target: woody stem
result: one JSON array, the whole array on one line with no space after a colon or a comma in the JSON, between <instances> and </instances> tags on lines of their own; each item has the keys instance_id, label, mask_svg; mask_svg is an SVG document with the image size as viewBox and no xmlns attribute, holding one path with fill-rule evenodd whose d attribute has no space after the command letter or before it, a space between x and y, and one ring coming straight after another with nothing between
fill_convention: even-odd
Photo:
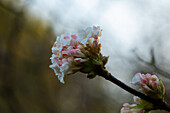
<instances>
[{"instance_id":1,"label":"woody stem","mask_svg":"<svg viewBox=\"0 0 170 113\"><path fill-rule=\"evenodd\" d=\"M128 86L113 76L106 70L104 69L100 66L96 66L96 72L99 76L103 77L107 80L108 80L113 83L117 85L123 89L134 95L139 97L153 104L157 107L157 109L169 111L170 113L170 105L165 102L156 100L140 92L139 92L132 88Z\"/></svg>"}]
</instances>

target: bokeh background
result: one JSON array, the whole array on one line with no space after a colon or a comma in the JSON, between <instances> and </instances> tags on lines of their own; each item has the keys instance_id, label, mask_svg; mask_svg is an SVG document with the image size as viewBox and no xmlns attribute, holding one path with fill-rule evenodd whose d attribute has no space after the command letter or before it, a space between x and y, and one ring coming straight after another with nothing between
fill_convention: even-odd
<instances>
[{"instance_id":1,"label":"bokeh background","mask_svg":"<svg viewBox=\"0 0 170 113\"><path fill-rule=\"evenodd\" d=\"M77 32L78 29L85 28L89 26L98 25L103 29L101 40L102 46L102 51L103 55L109 56L109 61L106 68L115 76L122 81L133 87L130 83L130 81L134 74L138 72L156 74L161 77L166 89L165 99L170 104L170 49L170 0L85 0L0 0L0 113L119 113L123 103L128 102L133 104L132 95L100 77L97 77L91 80L87 79L85 74L77 73L71 76L65 77L65 84L60 83L54 74L52 69L49 68L50 63L51 49L57 35L60 35L65 32ZM154 111L151 113L167 113L164 111Z\"/></svg>"}]
</instances>

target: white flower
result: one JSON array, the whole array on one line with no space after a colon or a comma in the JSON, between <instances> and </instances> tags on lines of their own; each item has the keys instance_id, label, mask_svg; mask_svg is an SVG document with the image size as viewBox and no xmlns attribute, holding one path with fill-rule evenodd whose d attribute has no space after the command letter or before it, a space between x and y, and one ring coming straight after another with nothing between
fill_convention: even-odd
<instances>
[{"instance_id":1,"label":"white flower","mask_svg":"<svg viewBox=\"0 0 170 113\"><path fill-rule=\"evenodd\" d=\"M52 64L48 67L52 68L60 81L60 82L64 83L64 79L63 81L64 75L72 74L80 70L83 66L79 64L88 61L88 59L85 54L90 52L84 48L87 48L89 44L94 45L95 48L92 49L99 49L96 47L98 44L98 42L95 42L101 36L101 32L100 27L89 27L84 30L80 30L78 33L78 34L67 33L63 34L59 37L58 35L52 49L52 53L51 62ZM93 40L93 38L95 39L94 43L90 40ZM82 52L83 51L85 52Z\"/></svg>"},{"instance_id":2,"label":"white flower","mask_svg":"<svg viewBox=\"0 0 170 113\"><path fill-rule=\"evenodd\" d=\"M82 44L86 44L86 43L89 39L90 37L91 39L92 33L92 29L93 28L89 27L84 30L83 29L78 31L78 37L79 35L78 40L80 40Z\"/></svg>"},{"instance_id":3,"label":"white flower","mask_svg":"<svg viewBox=\"0 0 170 113\"><path fill-rule=\"evenodd\" d=\"M78 31L78 37L79 35L78 39L82 41L81 42L82 44L86 44L90 37L91 38L94 37L92 38L97 38L101 36L101 30L99 26L97 27L93 26L93 28L91 27L87 27L84 31L83 29Z\"/></svg>"},{"instance_id":4,"label":"white flower","mask_svg":"<svg viewBox=\"0 0 170 113\"><path fill-rule=\"evenodd\" d=\"M121 113L143 113L141 108L136 108L134 107L138 105L134 104L131 105L127 103L123 104L123 107L121 109Z\"/></svg>"},{"instance_id":5,"label":"white flower","mask_svg":"<svg viewBox=\"0 0 170 113\"><path fill-rule=\"evenodd\" d=\"M143 102L142 101L138 96L134 96L133 98L135 103L139 104Z\"/></svg>"}]
</instances>

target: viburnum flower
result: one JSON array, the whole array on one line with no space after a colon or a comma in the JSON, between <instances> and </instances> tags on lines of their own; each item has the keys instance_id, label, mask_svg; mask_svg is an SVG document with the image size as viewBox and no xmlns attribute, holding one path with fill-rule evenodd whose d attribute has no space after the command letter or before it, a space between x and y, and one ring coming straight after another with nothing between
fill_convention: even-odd
<instances>
[{"instance_id":1,"label":"viburnum flower","mask_svg":"<svg viewBox=\"0 0 170 113\"><path fill-rule=\"evenodd\" d=\"M158 77L156 75L146 74L137 73L133 78L131 83L139 86L140 87L141 87L142 92L149 96L150 97L160 101L164 101L164 95L165 91L164 86L160 79L158 79ZM148 113L152 110L156 109L158 108L151 103L138 97L139 96L135 96L133 97L135 104L134 104L131 105L127 103L123 104L123 106L121 110L121 113Z\"/></svg>"},{"instance_id":2,"label":"viburnum flower","mask_svg":"<svg viewBox=\"0 0 170 113\"><path fill-rule=\"evenodd\" d=\"M131 105L128 103L123 104L123 107L121 109L121 113L149 113L150 111L150 110L154 109L154 108L153 104L138 97L139 96L134 96L133 99L135 103L136 104L131 104Z\"/></svg>"},{"instance_id":3,"label":"viburnum flower","mask_svg":"<svg viewBox=\"0 0 170 113\"><path fill-rule=\"evenodd\" d=\"M165 89L163 84L160 78L159 80L158 77L156 75L146 74L137 73L133 78L131 83L137 85L139 85L141 88L142 92L151 97L152 98L159 100L164 98Z\"/></svg>"},{"instance_id":4,"label":"viburnum flower","mask_svg":"<svg viewBox=\"0 0 170 113\"><path fill-rule=\"evenodd\" d=\"M60 36L57 37L55 42L52 48L52 57L50 58L51 60L52 65L48 66L51 68L52 68L60 81L60 82L64 83L64 75L67 75L72 74L78 71L85 72L83 73L88 73L90 79L91 78L95 76L95 73L93 72L94 68L94 64L99 64L104 66L106 64L107 58L107 57L102 56L100 52L101 48L101 44L99 44L99 38L101 35L101 31L100 27L95 27L94 25L93 27L89 27L84 30L79 30L78 33L72 34L74 33L67 33L63 34L59 37Z\"/></svg>"},{"instance_id":5,"label":"viburnum flower","mask_svg":"<svg viewBox=\"0 0 170 113\"><path fill-rule=\"evenodd\" d=\"M142 108L136 108L137 104L133 104L131 105L128 103L124 103L122 108L121 109L121 113L144 113Z\"/></svg>"}]
</instances>

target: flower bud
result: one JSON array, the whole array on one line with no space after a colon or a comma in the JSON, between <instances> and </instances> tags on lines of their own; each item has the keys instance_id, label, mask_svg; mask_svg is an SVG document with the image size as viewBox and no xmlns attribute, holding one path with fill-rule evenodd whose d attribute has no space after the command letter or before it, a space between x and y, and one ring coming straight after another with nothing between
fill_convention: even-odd
<instances>
[{"instance_id":1,"label":"flower bud","mask_svg":"<svg viewBox=\"0 0 170 113\"><path fill-rule=\"evenodd\" d=\"M155 99L163 99L164 95L164 86L161 81L156 75L146 74L137 73L132 79L132 83L131 81L132 84L139 85L141 87L142 91L142 92Z\"/></svg>"},{"instance_id":2,"label":"flower bud","mask_svg":"<svg viewBox=\"0 0 170 113\"><path fill-rule=\"evenodd\" d=\"M134 96L133 98L135 103L140 104L142 102L140 98L138 96Z\"/></svg>"},{"instance_id":3,"label":"flower bud","mask_svg":"<svg viewBox=\"0 0 170 113\"><path fill-rule=\"evenodd\" d=\"M144 113L142 109L143 108L136 108L137 104L133 104L131 105L127 103L126 103L124 104L123 105L123 106L120 111L122 113Z\"/></svg>"}]
</instances>

